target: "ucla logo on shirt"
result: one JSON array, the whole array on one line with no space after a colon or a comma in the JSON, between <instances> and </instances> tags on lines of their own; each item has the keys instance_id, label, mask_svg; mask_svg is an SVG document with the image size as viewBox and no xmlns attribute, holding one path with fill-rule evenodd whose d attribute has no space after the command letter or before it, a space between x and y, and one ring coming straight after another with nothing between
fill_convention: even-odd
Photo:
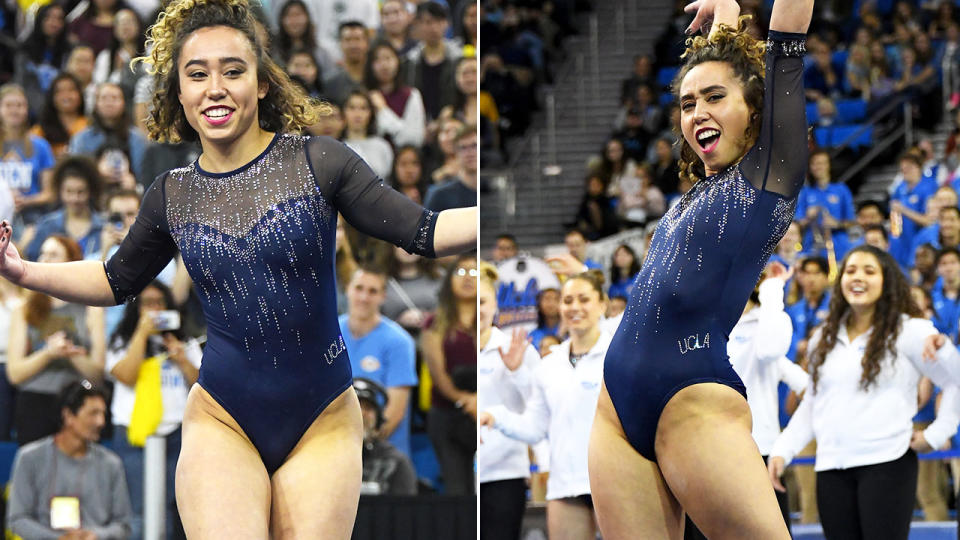
<instances>
[{"instance_id":1,"label":"ucla logo on shirt","mask_svg":"<svg viewBox=\"0 0 960 540\"><path fill-rule=\"evenodd\" d=\"M698 334L694 334L684 338L682 338L677 341L682 355L692 350L710 348L710 336L708 332L702 337Z\"/></svg>"},{"instance_id":2,"label":"ucla logo on shirt","mask_svg":"<svg viewBox=\"0 0 960 540\"><path fill-rule=\"evenodd\" d=\"M600 383L596 381L581 381L581 387L585 390L594 390L599 387Z\"/></svg>"},{"instance_id":3,"label":"ucla logo on shirt","mask_svg":"<svg viewBox=\"0 0 960 540\"><path fill-rule=\"evenodd\" d=\"M915 194L908 197L908 202L911 204L917 204L919 200L919 196Z\"/></svg>"},{"instance_id":4,"label":"ucla logo on shirt","mask_svg":"<svg viewBox=\"0 0 960 540\"><path fill-rule=\"evenodd\" d=\"M365 357L360 361L361 370L362 369L367 372L374 372L378 371L381 367L381 363L378 358L371 355L369 355Z\"/></svg>"},{"instance_id":5,"label":"ucla logo on shirt","mask_svg":"<svg viewBox=\"0 0 960 540\"><path fill-rule=\"evenodd\" d=\"M825 309L817 311L815 315L817 319L822 320L826 319L827 318L829 314L829 310L828 309Z\"/></svg>"},{"instance_id":6,"label":"ucla logo on shirt","mask_svg":"<svg viewBox=\"0 0 960 540\"><path fill-rule=\"evenodd\" d=\"M836 195L832 195L828 196L828 201L832 204L838 204L839 202L839 197Z\"/></svg>"},{"instance_id":7,"label":"ucla logo on shirt","mask_svg":"<svg viewBox=\"0 0 960 540\"><path fill-rule=\"evenodd\" d=\"M489 375L493 373L494 372L494 368L488 367L483 367L478 369L478 373L482 375Z\"/></svg>"},{"instance_id":8,"label":"ucla logo on shirt","mask_svg":"<svg viewBox=\"0 0 960 540\"><path fill-rule=\"evenodd\" d=\"M740 335L742 336L736 336L734 337L734 341L738 343L742 343L746 342L751 338L748 336L744 336Z\"/></svg>"}]
</instances>

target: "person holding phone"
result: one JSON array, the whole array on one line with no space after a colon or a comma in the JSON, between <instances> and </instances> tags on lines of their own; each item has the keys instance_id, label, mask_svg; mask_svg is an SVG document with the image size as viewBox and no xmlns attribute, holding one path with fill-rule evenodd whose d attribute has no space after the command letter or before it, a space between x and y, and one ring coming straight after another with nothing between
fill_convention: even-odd
<instances>
[{"instance_id":1,"label":"person holding phone","mask_svg":"<svg viewBox=\"0 0 960 540\"><path fill-rule=\"evenodd\" d=\"M170 533L175 525L174 477L181 444L181 427L189 388L197 381L202 355L201 349L196 340L187 340L180 328L179 313L175 308L171 290L159 281L153 281L125 307L124 315L109 341L105 365L106 374L115 382L111 411L114 426L113 449L121 457L127 477L133 516L132 522L133 538L141 538L143 531L143 448L130 443L128 433L136 399L135 389L142 365L147 359L156 358L161 362L161 388L163 417L155 433L166 440L166 531Z\"/></svg>"}]
</instances>

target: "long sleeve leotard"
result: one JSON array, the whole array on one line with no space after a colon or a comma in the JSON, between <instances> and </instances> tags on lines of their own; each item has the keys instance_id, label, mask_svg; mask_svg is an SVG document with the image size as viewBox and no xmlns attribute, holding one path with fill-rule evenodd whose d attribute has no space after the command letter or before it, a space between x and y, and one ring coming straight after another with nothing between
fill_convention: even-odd
<instances>
[{"instance_id":1,"label":"long sleeve leotard","mask_svg":"<svg viewBox=\"0 0 960 540\"><path fill-rule=\"evenodd\" d=\"M629 440L642 455L655 461L653 445L658 418L669 398L684 387L701 382L720 382L744 392L743 385L728 361L726 340L772 251L791 222L807 164L807 143L802 62L804 35L770 32L765 59L765 90L761 129L755 144L740 161L711 176L699 180L659 222L647 256L628 302L627 310L611 344L605 363L605 383Z\"/></svg>"}]
</instances>

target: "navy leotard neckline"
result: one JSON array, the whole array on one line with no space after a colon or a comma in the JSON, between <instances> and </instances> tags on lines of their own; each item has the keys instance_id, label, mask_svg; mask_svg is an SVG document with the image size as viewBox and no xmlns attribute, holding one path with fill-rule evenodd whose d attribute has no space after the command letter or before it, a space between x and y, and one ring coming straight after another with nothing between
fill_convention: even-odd
<instances>
[{"instance_id":1,"label":"navy leotard neckline","mask_svg":"<svg viewBox=\"0 0 960 540\"><path fill-rule=\"evenodd\" d=\"M199 163L199 157L193 162L193 166L198 173L203 176L213 178L223 178L235 175L242 172L261 160L266 155L270 152L281 136L280 132L276 132L267 147L259 154L247 163L235 169L221 173L210 172L202 168Z\"/></svg>"}]
</instances>

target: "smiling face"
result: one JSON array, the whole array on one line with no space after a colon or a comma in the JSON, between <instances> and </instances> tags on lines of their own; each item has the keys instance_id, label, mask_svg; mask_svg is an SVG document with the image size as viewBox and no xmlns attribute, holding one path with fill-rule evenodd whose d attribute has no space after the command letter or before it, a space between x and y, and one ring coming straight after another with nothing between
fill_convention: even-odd
<instances>
[{"instance_id":1,"label":"smiling face","mask_svg":"<svg viewBox=\"0 0 960 540\"><path fill-rule=\"evenodd\" d=\"M369 320L377 315L385 299L386 276L369 272L360 269L355 271L347 287L348 312L350 316L360 320Z\"/></svg>"},{"instance_id":2,"label":"smiling face","mask_svg":"<svg viewBox=\"0 0 960 540\"><path fill-rule=\"evenodd\" d=\"M88 443L98 441L102 430L105 424L106 403L102 397L94 395L85 398L84 402L75 414L68 408L64 408L62 412L63 418L63 431L70 432L78 438Z\"/></svg>"},{"instance_id":3,"label":"smiling face","mask_svg":"<svg viewBox=\"0 0 960 540\"><path fill-rule=\"evenodd\" d=\"M80 113L81 93L75 82L67 77L56 82L53 89L53 103L58 113Z\"/></svg>"},{"instance_id":4,"label":"smiling face","mask_svg":"<svg viewBox=\"0 0 960 540\"><path fill-rule=\"evenodd\" d=\"M873 307L880 298L883 288L883 281L882 268L879 261L873 254L866 252L855 252L849 255L841 276L841 288L843 296L853 310Z\"/></svg>"},{"instance_id":5,"label":"smiling face","mask_svg":"<svg viewBox=\"0 0 960 540\"><path fill-rule=\"evenodd\" d=\"M605 311L606 307L600 295L589 281L583 279L573 278L564 283L561 294L560 313L565 325L573 333L586 333L595 327L599 322L601 317Z\"/></svg>"},{"instance_id":6,"label":"smiling face","mask_svg":"<svg viewBox=\"0 0 960 540\"><path fill-rule=\"evenodd\" d=\"M0 98L0 124L7 128L19 130L24 128L27 121L28 109L27 100L23 93L16 91L10 91Z\"/></svg>"},{"instance_id":7,"label":"smiling face","mask_svg":"<svg viewBox=\"0 0 960 540\"><path fill-rule=\"evenodd\" d=\"M348 131L358 132L366 132L372 117L372 111L368 102L364 97L357 95L352 95L346 102L344 106L344 113L346 124Z\"/></svg>"},{"instance_id":8,"label":"smiling face","mask_svg":"<svg viewBox=\"0 0 960 540\"><path fill-rule=\"evenodd\" d=\"M258 101L266 96L268 89L267 82L258 82L257 71L257 59L251 42L241 31L223 26L217 26L198 29L184 41L178 63L179 90L178 96L189 124L198 134L202 145L231 145L250 130L258 128Z\"/></svg>"},{"instance_id":9,"label":"smiling face","mask_svg":"<svg viewBox=\"0 0 960 540\"><path fill-rule=\"evenodd\" d=\"M125 98L122 89L118 85L110 83L102 83L97 90L95 98L95 111L106 124L111 125L119 119L124 112L125 106Z\"/></svg>"},{"instance_id":10,"label":"smiling face","mask_svg":"<svg viewBox=\"0 0 960 540\"><path fill-rule=\"evenodd\" d=\"M728 63L705 62L690 69L680 85L681 129L684 138L704 164L707 176L711 175L739 160L745 153L749 145L746 134L752 112L744 99L741 82Z\"/></svg>"}]
</instances>

